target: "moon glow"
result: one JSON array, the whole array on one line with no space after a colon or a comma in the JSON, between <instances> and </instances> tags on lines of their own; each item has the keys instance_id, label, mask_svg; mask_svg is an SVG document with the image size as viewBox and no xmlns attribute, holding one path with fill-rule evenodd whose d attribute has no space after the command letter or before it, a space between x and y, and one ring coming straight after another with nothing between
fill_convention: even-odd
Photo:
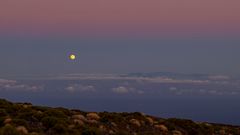
<instances>
[{"instance_id":1,"label":"moon glow","mask_svg":"<svg viewBox=\"0 0 240 135\"><path fill-rule=\"evenodd\" d=\"M76 55L72 54L69 56L70 60L75 60L76 59Z\"/></svg>"}]
</instances>

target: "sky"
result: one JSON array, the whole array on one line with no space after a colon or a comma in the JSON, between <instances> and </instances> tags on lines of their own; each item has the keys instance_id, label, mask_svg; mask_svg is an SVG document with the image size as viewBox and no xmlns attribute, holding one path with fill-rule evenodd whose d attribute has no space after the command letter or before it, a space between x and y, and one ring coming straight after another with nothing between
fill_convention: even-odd
<instances>
[{"instance_id":1,"label":"sky","mask_svg":"<svg viewBox=\"0 0 240 135\"><path fill-rule=\"evenodd\" d=\"M86 1L72 0L68 1L62 0L37 0L33 1L27 0L9 0L0 2L0 62L1 66L0 77L10 76L41 75L68 73L117 73L140 72L170 71L174 72L193 73L232 74L239 74L240 63L238 59L240 56L239 52L240 34L240 2L237 0L200 0L202 1L192 0L127 0L116 1L110 0ZM68 61L68 55L74 52L77 56L76 61Z\"/></svg>"},{"instance_id":2,"label":"sky","mask_svg":"<svg viewBox=\"0 0 240 135\"><path fill-rule=\"evenodd\" d=\"M202 35L220 35L222 36L238 34L240 29L239 22L240 24L239 6L240 2L237 0L231 0L226 2L226 0L203 0L199 1L193 0L160 0L162 1L156 0L127 0L115 1L109 0L87 1L81 1L73 0L69 1L61 0L38 0L34 1L26 0L9 0L9 1L0 1L0 13L1 19L0 24L1 34L28 36L39 35L52 35L73 36L78 35L86 37L99 36L125 36L156 36L188 36L193 34Z\"/></svg>"},{"instance_id":3,"label":"sky","mask_svg":"<svg viewBox=\"0 0 240 135\"><path fill-rule=\"evenodd\" d=\"M0 0L0 98L5 98L12 101L21 102L31 102L38 105L61 106L92 111L138 111L162 117L190 118L194 120L238 124L239 114L240 77L240 13L240 0ZM69 54L76 54L76 60L69 60ZM137 72L139 74L127 74ZM207 110L204 114L201 110Z\"/></svg>"}]
</instances>

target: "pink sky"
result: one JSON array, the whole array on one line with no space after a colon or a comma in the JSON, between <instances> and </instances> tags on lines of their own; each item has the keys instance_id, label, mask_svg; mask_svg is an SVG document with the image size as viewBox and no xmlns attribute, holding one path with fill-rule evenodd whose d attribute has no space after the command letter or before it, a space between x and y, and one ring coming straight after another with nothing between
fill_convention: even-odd
<instances>
[{"instance_id":1,"label":"pink sky","mask_svg":"<svg viewBox=\"0 0 240 135\"><path fill-rule=\"evenodd\" d=\"M49 34L90 35L98 35L102 34L109 35L133 34L146 35L169 35L194 34L221 34L240 34L240 0L2 0L0 3L0 34Z\"/></svg>"}]
</instances>

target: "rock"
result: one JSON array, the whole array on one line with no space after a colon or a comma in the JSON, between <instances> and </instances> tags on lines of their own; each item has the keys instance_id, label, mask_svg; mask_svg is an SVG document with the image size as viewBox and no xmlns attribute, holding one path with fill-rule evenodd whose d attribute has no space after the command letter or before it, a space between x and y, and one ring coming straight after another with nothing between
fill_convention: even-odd
<instances>
[{"instance_id":1,"label":"rock","mask_svg":"<svg viewBox=\"0 0 240 135\"><path fill-rule=\"evenodd\" d=\"M4 124L8 124L12 122L12 119L11 118L7 118L4 120Z\"/></svg>"},{"instance_id":2,"label":"rock","mask_svg":"<svg viewBox=\"0 0 240 135\"><path fill-rule=\"evenodd\" d=\"M147 122L151 125L155 124L154 123L153 119L149 117L146 117Z\"/></svg>"},{"instance_id":3,"label":"rock","mask_svg":"<svg viewBox=\"0 0 240 135\"><path fill-rule=\"evenodd\" d=\"M174 130L172 131L173 135L182 135L182 133L181 132L177 130Z\"/></svg>"},{"instance_id":4,"label":"rock","mask_svg":"<svg viewBox=\"0 0 240 135\"><path fill-rule=\"evenodd\" d=\"M100 125L99 128L99 130L103 132L107 131L107 129L104 125Z\"/></svg>"},{"instance_id":5,"label":"rock","mask_svg":"<svg viewBox=\"0 0 240 135\"><path fill-rule=\"evenodd\" d=\"M43 114L43 112L41 111L37 111L37 114Z\"/></svg>"},{"instance_id":6,"label":"rock","mask_svg":"<svg viewBox=\"0 0 240 135\"><path fill-rule=\"evenodd\" d=\"M140 123L143 127L145 125L145 121L141 120Z\"/></svg>"},{"instance_id":7,"label":"rock","mask_svg":"<svg viewBox=\"0 0 240 135\"><path fill-rule=\"evenodd\" d=\"M164 132L168 132L168 128L164 125L155 125L154 127Z\"/></svg>"},{"instance_id":8,"label":"rock","mask_svg":"<svg viewBox=\"0 0 240 135\"><path fill-rule=\"evenodd\" d=\"M24 103L23 108L28 108L33 106L31 105L29 105L25 104Z\"/></svg>"},{"instance_id":9,"label":"rock","mask_svg":"<svg viewBox=\"0 0 240 135\"><path fill-rule=\"evenodd\" d=\"M97 124L99 122L95 120L88 120L86 121L90 124Z\"/></svg>"},{"instance_id":10,"label":"rock","mask_svg":"<svg viewBox=\"0 0 240 135\"><path fill-rule=\"evenodd\" d=\"M128 129L129 131L130 127L127 123L126 128L127 129Z\"/></svg>"},{"instance_id":11,"label":"rock","mask_svg":"<svg viewBox=\"0 0 240 135\"><path fill-rule=\"evenodd\" d=\"M135 132L131 135L137 135L137 133Z\"/></svg>"},{"instance_id":12,"label":"rock","mask_svg":"<svg viewBox=\"0 0 240 135\"><path fill-rule=\"evenodd\" d=\"M225 135L226 133L227 132L223 129L222 128L219 132L220 135Z\"/></svg>"},{"instance_id":13,"label":"rock","mask_svg":"<svg viewBox=\"0 0 240 135\"><path fill-rule=\"evenodd\" d=\"M154 121L154 125L156 125L160 123L158 121Z\"/></svg>"},{"instance_id":14,"label":"rock","mask_svg":"<svg viewBox=\"0 0 240 135\"><path fill-rule=\"evenodd\" d=\"M157 121L154 121L154 123L163 123L167 120L161 119Z\"/></svg>"},{"instance_id":15,"label":"rock","mask_svg":"<svg viewBox=\"0 0 240 135\"><path fill-rule=\"evenodd\" d=\"M80 126L84 126L84 122L83 121L78 119L74 119L74 123L80 125Z\"/></svg>"},{"instance_id":16,"label":"rock","mask_svg":"<svg viewBox=\"0 0 240 135\"><path fill-rule=\"evenodd\" d=\"M141 125L139 121L135 119L131 119L130 122L131 124L136 126L138 127L142 126Z\"/></svg>"},{"instance_id":17,"label":"rock","mask_svg":"<svg viewBox=\"0 0 240 135\"><path fill-rule=\"evenodd\" d=\"M72 117L73 119L77 119L83 121L84 123L87 119L82 115L80 114L78 115L73 115Z\"/></svg>"},{"instance_id":18,"label":"rock","mask_svg":"<svg viewBox=\"0 0 240 135\"><path fill-rule=\"evenodd\" d=\"M209 127L213 125L212 124L206 123L204 123L205 125Z\"/></svg>"},{"instance_id":19,"label":"rock","mask_svg":"<svg viewBox=\"0 0 240 135\"><path fill-rule=\"evenodd\" d=\"M41 135L39 133L33 132L28 135Z\"/></svg>"},{"instance_id":20,"label":"rock","mask_svg":"<svg viewBox=\"0 0 240 135\"><path fill-rule=\"evenodd\" d=\"M110 130L109 133L111 135L112 135L116 133L112 130Z\"/></svg>"},{"instance_id":21,"label":"rock","mask_svg":"<svg viewBox=\"0 0 240 135\"><path fill-rule=\"evenodd\" d=\"M113 127L117 127L117 124L113 122L111 122L111 124Z\"/></svg>"},{"instance_id":22,"label":"rock","mask_svg":"<svg viewBox=\"0 0 240 135\"><path fill-rule=\"evenodd\" d=\"M146 116L146 114L142 112L139 113L143 116Z\"/></svg>"},{"instance_id":23,"label":"rock","mask_svg":"<svg viewBox=\"0 0 240 135\"><path fill-rule=\"evenodd\" d=\"M70 129L72 129L76 126L72 124L67 127Z\"/></svg>"},{"instance_id":24,"label":"rock","mask_svg":"<svg viewBox=\"0 0 240 135\"><path fill-rule=\"evenodd\" d=\"M100 118L100 116L96 113L88 113L87 115L87 119L90 120L99 120Z\"/></svg>"},{"instance_id":25,"label":"rock","mask_svg":"<svg viewBox=\"0 0 240 135\"><path fill-rule=\"evenodd\" d=\"M28 134L28 130L23 126L19 126L15 129L18 131L24 134Z\"/></svg>"}]
</instances>

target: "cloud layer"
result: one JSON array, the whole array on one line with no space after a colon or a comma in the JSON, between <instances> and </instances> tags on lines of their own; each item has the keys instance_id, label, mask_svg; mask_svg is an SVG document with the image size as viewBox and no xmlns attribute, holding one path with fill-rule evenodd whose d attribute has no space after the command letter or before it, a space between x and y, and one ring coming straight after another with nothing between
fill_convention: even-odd
<instances>
[{"instance_id":1,"label":"cloud layer","mask_svg":"<svg viewBox=\"0 0 240 135\"><path fill-rule=\"evenodd\" d=\"M25 91L36 92L42 90L43 90L43 86L39 85L34 85L19 83L15 80L0 79L0 90L13 91Z\"/></svg>"},{"instance_id":2,"label":"cloud layer","mask_svg":"<svg viewBox=\"0 0 240 135\"><path fill-rule=\"evenodd\" d=\"M87 85L77 84L71 84L64 89L67 90L69 92L94 92L95 91L95 87L91 85Z\"/></svg>"},{"instance_id":3,"label":"cloud layer","mask_svg":"<svg viewBox=\"0 0 240 135\"><path fill-rule=\"evenodd\" d=\"M17 91L34 92L43 90L43 92L47 93L56 94L52 91L57 91L66 93L88 93L92 95L99 96L123 95L154 96L161 95L159 96L168 95L187 95L191 96L198 95L203 96L207 95L211 96L214 95L220 96L229 95L227 96L236 95L240 95L240 80L229 76L217 75L180 75L165 73L161 73L161 75L154 75L152 74L149 76L145 74L142 76L134 76L123 74L69 74L57 76L48 77L42 80L40 80L32 84L31 81L20 81L4 79L0 79L0 90L11 91Z\"/></svg>"}]
</instances>

